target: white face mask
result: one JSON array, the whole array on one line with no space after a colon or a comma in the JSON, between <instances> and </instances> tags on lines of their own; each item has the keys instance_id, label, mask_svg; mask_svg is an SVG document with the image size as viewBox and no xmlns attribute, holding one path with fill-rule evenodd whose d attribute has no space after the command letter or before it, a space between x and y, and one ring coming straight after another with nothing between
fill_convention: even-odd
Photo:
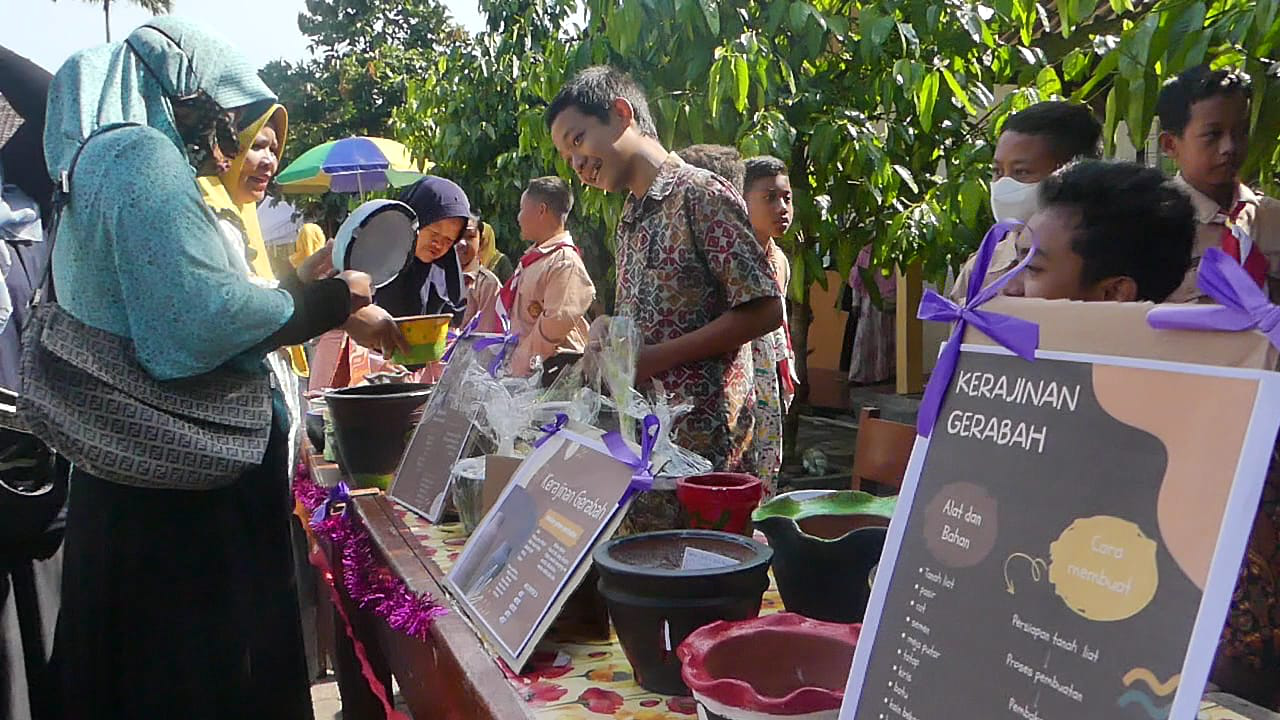
<instances>
[{"instance_id":1,"label":"white face mask","mask_svg":"<svg viewBox=\"0 0 1280 720\"><path fill-rule=\"evenodd\" d=\"M1008 220L1016 220L1026 223L1039 208L1038 198L1040 183L1024 183L1006 175L990 185L990 198L992 210L997 222Z\"/></svg>"}]
</instances>

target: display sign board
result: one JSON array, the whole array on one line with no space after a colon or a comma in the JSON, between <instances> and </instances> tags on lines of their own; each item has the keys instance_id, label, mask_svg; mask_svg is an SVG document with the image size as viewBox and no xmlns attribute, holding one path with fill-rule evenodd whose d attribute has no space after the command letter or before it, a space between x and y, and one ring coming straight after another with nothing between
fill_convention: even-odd
<instances>
[{"instance_id":1,"label":"display sign board","mask_svg":"<svg viewBox=\"0 0 1280 720\"><path fill-rule=\"evenodd\" d=\"M466 449L479 408L464 386L467 368L477 361L487 362L497 350L498 345L476 351L475 342L491 335L476 334L458 340L450 361L426 406L421 420L414 431L388 493L389 497L434 523L439 523L448 504L453 467Z\"/></svg>"},{"instance_id":2,"label":"display sign board","mask_svg":"<svg viewBox=\"0 0 1280 720\"><path fill-rule=\"evenodd\" d=\"M872 720L957 717L1037 720L1194 718L1210 670L1280 423L1280 377L1275 373L1158 361L1041 351L1031 363L994 348L965 345L930 439L918 438L884 552L845 695L841 720Z\"/></svg>"},{"instance_id":3,"label":"display sign board","mask_svg":"<svg viewBox=\"0 0 1280 720\"><path fill-rule=\"evenodd\" d=\"M591 551L597 542L610 536L622 518L624 497L632 478L632 468L612 457L595 428L572 423L547 439L523 461L458 558L446 580L457 601L507 663L518 672L567 599L589 569Z\"/></svg>"}]
</instances>

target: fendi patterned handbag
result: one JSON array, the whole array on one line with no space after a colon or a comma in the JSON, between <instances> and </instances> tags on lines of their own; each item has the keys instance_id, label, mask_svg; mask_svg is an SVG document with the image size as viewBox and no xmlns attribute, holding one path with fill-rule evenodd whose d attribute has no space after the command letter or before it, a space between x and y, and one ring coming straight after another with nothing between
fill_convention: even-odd
<instances>
[{"instance_id":1,"label":"fendi patterned handbag","mask_svg":"<svg viewBox=\"0 0 1280 720\"><path fill-rule=\"evenodd\" d=\"M24 388L18 402L19 411L31 432L87 473L109 481L143 487L195 490L211 489L230 484L245 470L263 461L273 420L268 375L217 370L203 375L171 381L157 381L137 362L131 341L81 323L54 302L37 304L24 331L21 368Z\"/></svg>"}]
</instances>

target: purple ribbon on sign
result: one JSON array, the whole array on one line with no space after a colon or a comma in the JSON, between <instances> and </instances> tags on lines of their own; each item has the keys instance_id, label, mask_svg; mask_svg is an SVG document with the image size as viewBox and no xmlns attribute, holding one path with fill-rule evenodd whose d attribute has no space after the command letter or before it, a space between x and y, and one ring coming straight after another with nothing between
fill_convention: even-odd
<instances>
[{"instance_id":1,"label":"purple ribbon on sign","mask_svg":"<svg viewBox=\"0 0 1280 720\"><path fill-rule=\"evenodd\" d=\"M462 340L471 336L478 326L481 317L481 313L477 313L472 319L452 341L441 358L442 362L447 363L451 358L454 351Z\"/></svg>"},{"instance_id":2,"label":"purple ribbon on sign","mask_svg":"<svg viewBox=\"0 0 1280 720\"><path fill-rule=\"evenodd\" d=\"M495 345L502 345L487 368L491 377L497 377L497 372L506 358L508 351L519 343L519 333L511 333L498 337L483 338L477 341L474 346L476 351L480 351Z\"/></svg>"},{"instance_id":3,"label":"purple ribbon on sign","mask_svg":"<svg viewBox=\"0 0 1280 720\"><path fill-rule=\"evenodd\" d=\"M337 505L342 505L342 514L345 514L350 501L350 493L348 485L343 480L330 489L327 499L316 507L312 514L311 521L312 526L318 525L329 517L331 508Z\"/></svg>"},{"instance_id":4,"label":"purple ribbon on sign","mask_svg":"<svg viewBox=\"0 0 1280 720\"><path fill-rule=\"evenodd\" d=\"M641 453L637 456L619 432L612 431L603 435L603 440L613 458L627 465L633 469L631 482L619 501L619 505L625 504L634 494L651 489L654 480L650 467L652 451L655 445L660 425L658 417L651 413L643 419Z\"/></svg>"},{"instance_id":5,"label":"purple ribbon on sign","mask_svg":"<svg viewBox=\"0 0 1280 720\"><path fill-rule=\"evenodd\" d=\"M1197 283L1200 289L1219 305L1172 305L1153 308L1147 315L1148 325L1157 329L1232 331L1259 330L1265 334L1273 346L1280 348L1280 307L1271 303L1268 296L1236 260L1218 248L1209 248L1204 254L1199 265Z\"/></svg>"},{"instance_id":6,"label":"purple ribbon on sign","mask_svg":"<svg viewBox=\"0 0 1280 720\"><path fill-rule=\"evenodd\" d=\"M534 442L534 448L540 447L550 438L564 428L568 420L568 416L564 413L557 413L553 422L542 425L539 429L544 434Z\"/></svg>"},{"instance_id":7,"label":"purple ribbon on sign","mask_svg":"<svg viewBox=\"0 0 1280 720\"><path fill-rule=\"evenodd\" d=\"M918 318L929 321L954 323L954 328L940 355L926 387L919 411L917 423L917 434L928 438L939 414L943 400L957 366L966 328L971 325L1024 360L1033 361L1039 338L1038 325L1027 320L978 309L997 295L1010 280L1025 268L1035 251L1034 244L1026 258L986 288L982 287L997 243L1008 233L1025 226L1018 222L1002 221L988 230L979 248L969 281L965 304L959 305L931 290L925 292L918 309Z\"/></svg>"}]
</instances>

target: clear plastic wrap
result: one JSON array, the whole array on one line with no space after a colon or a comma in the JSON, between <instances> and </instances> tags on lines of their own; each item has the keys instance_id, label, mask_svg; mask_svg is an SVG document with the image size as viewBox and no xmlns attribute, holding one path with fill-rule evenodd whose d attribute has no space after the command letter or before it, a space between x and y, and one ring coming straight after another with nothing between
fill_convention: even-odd
<instances>
[{"instance_id":1,"label":"clear plastic wrap","mask_svg":"<svg viewBox=\"0 0 1280 720\"><path fill-rule=\"evenodd\" d=\"M476 419L477 429L497 445L497 455L520 456L524 454L517 452L517 442L523 435L526 439L531 435L535 416L539 409L539 399L543 392L541 385L542 368L539 363L527 378L494 376L476 362L467 369L464 382L476 396L481 407Z\"/></svg>"}]
</instances>

